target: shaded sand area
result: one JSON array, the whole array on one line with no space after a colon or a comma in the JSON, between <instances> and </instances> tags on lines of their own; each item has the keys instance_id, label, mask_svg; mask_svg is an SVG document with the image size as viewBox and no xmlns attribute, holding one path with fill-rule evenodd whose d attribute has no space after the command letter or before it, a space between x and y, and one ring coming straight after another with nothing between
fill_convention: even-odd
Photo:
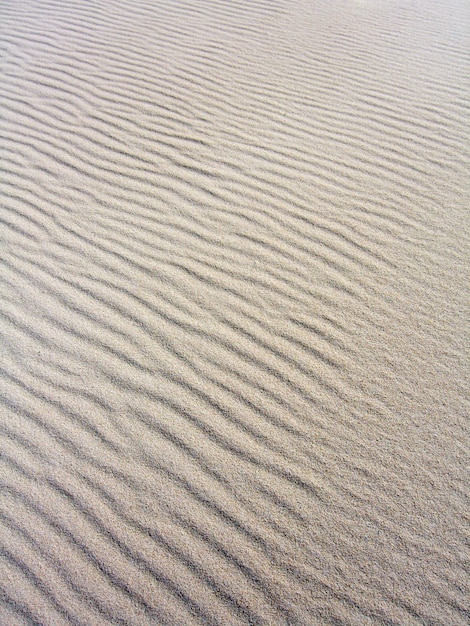
<instances>
[{"instance_id":1,"label":"shaded sand area","mask_svg":"<svg viewBox=\"0 0 470 626\"><path fill-rule=\"evenodd\" d=\"M465 626L469 620L468 497L468 321L470 5L467 0L136 0L0 0L1 79L0 460L0 624L9 626L194 625Z\"/></svg>"}]
</instances>

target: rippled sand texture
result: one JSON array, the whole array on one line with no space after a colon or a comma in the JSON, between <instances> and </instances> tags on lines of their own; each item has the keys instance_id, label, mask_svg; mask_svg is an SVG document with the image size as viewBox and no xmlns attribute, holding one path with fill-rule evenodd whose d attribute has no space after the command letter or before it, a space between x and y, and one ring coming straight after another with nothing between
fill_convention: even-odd
<instances>
[{"instance_id":1,"label":"rippled sand texture","mask_svg":"<svg viewBox=\"0 0 470 626\"><path fill-rule=\"evenodd\" d=\"M0 0L1 60L1 376L0 623L4 625L251 625L464 626L469 618L468 531L468 383L465 379L467 288L470 188L469 98L470 6L467 0L282 0L128 0Z\"/></svg>"}]
</instances>

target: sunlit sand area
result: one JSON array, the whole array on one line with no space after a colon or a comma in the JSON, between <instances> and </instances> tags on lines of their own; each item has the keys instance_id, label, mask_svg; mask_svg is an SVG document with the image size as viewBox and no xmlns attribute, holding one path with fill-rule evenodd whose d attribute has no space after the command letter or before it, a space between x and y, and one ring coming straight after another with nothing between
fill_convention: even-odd
<instances>
[{"instance_id":1,"label":"sunlit sand area","mask_svg":"<svg viewBox=\"0 0 470 626\"><path fill-rule=\"evenodd\" d=\"M7 626L465 626L469 623L468 514L468 367L470 152L470 3L465 0L0 0L0 149L1 153L0 378L0 624Z\"/></svg>"}]
</instances>

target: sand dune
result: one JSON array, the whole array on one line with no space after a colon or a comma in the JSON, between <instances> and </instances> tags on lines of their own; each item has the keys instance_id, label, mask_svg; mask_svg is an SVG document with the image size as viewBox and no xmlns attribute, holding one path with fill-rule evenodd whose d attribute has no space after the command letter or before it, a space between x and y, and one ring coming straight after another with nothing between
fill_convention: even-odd
<instances>
[{"instance_id":1,"label":"sand dune","mask_svg":"<svg viewBox=\"0 0 470 626\"><path fill-rule=\"evenodd\" d=\"M1 60L1 375L0 624L258 625L463 626L469 618L468 528L468 325L468 275L470 8L466 0L400 2L396 0L242 0L160 1L0 0Z\"/></svg>"}]
</instances>

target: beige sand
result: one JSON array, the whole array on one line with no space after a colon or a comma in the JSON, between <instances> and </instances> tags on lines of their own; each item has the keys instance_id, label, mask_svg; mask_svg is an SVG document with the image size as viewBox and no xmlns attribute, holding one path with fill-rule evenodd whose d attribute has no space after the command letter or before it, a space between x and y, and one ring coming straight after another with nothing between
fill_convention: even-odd
<instances>
[{"instance_id":1,"label":"beige sand","mask_svg":"<svg viewBox=\"0 0 470 626\"><path fill-rule=\"evenodd\" d=\"M468 409L465 374L470 185L469 100L470 5L467 0L114 0L0 0L1 60L1 375L0 624L5 625L252 625L463 626L469 618L468 531Z\"/></svg>"}]
</instances>

